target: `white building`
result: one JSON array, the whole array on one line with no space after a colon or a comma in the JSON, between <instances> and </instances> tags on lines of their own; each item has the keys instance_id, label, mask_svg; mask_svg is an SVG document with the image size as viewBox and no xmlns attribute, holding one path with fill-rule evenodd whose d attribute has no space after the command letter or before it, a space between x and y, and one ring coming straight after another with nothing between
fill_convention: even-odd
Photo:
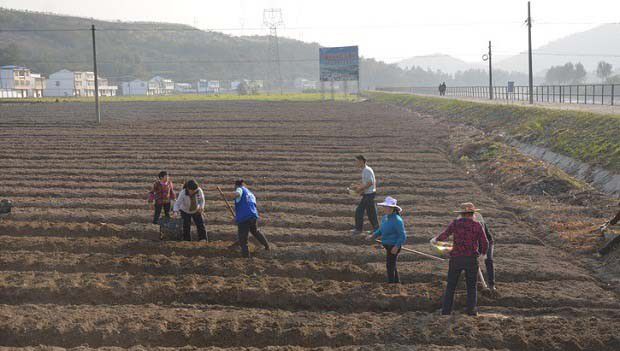
<instances>
[{"instance_id":1,"label":"white building","mask_svg":"<svg viewBox=\"0 0 620 351\"><path fill-rule=\"evenodd\" d=\"M216 80L211 80L209 81L208 82L208 93L219 94L220 90L220 81Z\"/></svg>"},{"instance_id":2,"label":"white building","mask_svg":"<svg viewBox=\"0 0 620 351\"><path fill-rule=\"evenodd\" d=\"M207 94L219 94L221 89L221 85L219 80L206 80L202 79L197 82L197 91L198 93Z\"/></svg>"},{"instance_id":3,"label":"white building","mask_svg":"<svg viewBox=\"0 0 620 351\"><path fill-rule=\"evenodd\" d=\"M51 97L91 97L95 96L95 77L93 72L75 72L64 69L50 75L49 79L47 80L44 92L44 96ZM118 86L109 85L107 80L98 76L99 84L99 96L116 96Z\"/></svg>"},{"instance_id":4,"label":"white building","mask_svg":"<svg viewBox=\"0 0 620 351\"><path fill-rule=\"evenodd\" d=\"M187 94L196 93L196 89L194 89L191 83L175 83L174 85L174 89L175 93L180 94Z\"/></svg>"},{"instance_id":5,"label":"white building","mask_svg":"<svg viewBox=\"0 0 620 351\"><path fill-rule=\"evenodd\" d=\"M141 96L148 95L149 89L148 90L149 83L142 80L137 79L130 82L122 82L122 94L125 96Z\"/></svg>"},{"instance_id":6,"label":"white building","mask_svg":"<svg viewBox=\"0 0 620 351\"><path fill-rule=\"evenodd\" d=\"M296 78L294 82L295 89L304 91L305 90L309 90L316 89L317 87L317 82L303 78Z\"/></svg>"},{"instance_id":7,"label":"white building","mask_svg":"<svg viewBox=\"0 0 620 351\"><path fill-rule=\"evenodd\" d=\"M75 73L68 70L64 69L50 75L46 83L46 86L44 92L44 96L49 97L69 97L78 96L76 92L76 84Z\"/></svg>"},{"instance_id":8,"label":"white building","mask_svg":"<svg viewBox=\"0 0 620 351\"><path fill-rule=\"evenodd\" d=\"M208 81L204 79L200 79L197 83L196 85L197 87L197 92L202 94L207 93L208 89Z\"/></svg>"},{"instance_id":9,"label":"white building","mask_svg":"<svg viewBox=\"0 0 620 351\"><path fill-rule=\"evenodd\" d=\"M29 97L38 98L44 97L43 96L43 95L45 87L45 78L40 74L31 73L30 89L29 93Z\"/></svg>"},{"instance_id":10,"label":"white building","mask_svg":"<svg viewBox=\"0 0 620 351\"><path fill-rule=\"evenodd\" d=\"M31 72L28 68L17 66L2 66L0 69L0 97L13 98L25 98L30 96L32 78L31 77Z\"/></svg>"},{"instance_id":11,"label":"white building","mask_svg":"<svg viewBox=\"0 0 620 351\"><path fill-rule=\"evenodd\" d=\"M108 79L100 77L99 77L98 81L99 85L99 96L110 97L117 96L118 86L112 85L110 85Z\"/></svg>"},{"instance_id":12,"label":"white building","mask_svg":"<svg viewBox=\"0 0 620 351\"><path fill-rule=\"evenodd\" d=\"M230 90L233 91L237 91L239 87L239 86L241 83L241 81L231 81L230 86Z\"/></svg>"},{"instance_id":13,"label":"white building","mask_svg":"<svg viewBox=\"0 0 620 351\"><path fill-rule=\"evenodd\" d=\"M174 93L174 83L172 80L164 78L160 76L157 76L152 78L149 82L149 90L152 91L152 95L168 95Z\"/></svg>"}]
</instances>

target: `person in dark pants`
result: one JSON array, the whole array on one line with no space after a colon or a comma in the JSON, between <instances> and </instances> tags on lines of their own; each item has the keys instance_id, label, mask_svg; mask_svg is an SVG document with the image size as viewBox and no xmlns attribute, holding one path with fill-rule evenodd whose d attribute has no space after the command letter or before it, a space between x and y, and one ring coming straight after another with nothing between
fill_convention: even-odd
<instances>
[{"instance_id":1,"label":"person in dark pants","mask_svg":"<svg viewBox=\"0 0 620 351\"><path fill-rule=\"evenodd\" d=\"M154 211L153 224L159 224L161 213L163 208L165 218L170 218L171 201L175 200L176 196L174 190L174 186L166 171L163 171L158 174L158 180L155 181L149 194L149 200L148 198L149 207Z\"/></svg>"},{"instance_id":2,"label":"person in dark pants","mask_svg":"<svg viewBox=\"0 0 620 351\"><path fill-rule=\"evenodd\" d=\"M208 241L207 232L203 217L203 215L205 204L205 200L203 191L194 180L189 180L184 185L183 189L180 193L174 205L174 212L180 212L183 220L183 237L185 241L191 241L190 230L192 220L197 228L199 242L200 241Z\"/></svg>"},{"instance_id":3,"label":"person in dark pants","mask_svg":"<svg viewBox=\"0 0 620 351\"><path fill-rule=\"evenodd\" d=\"M250 233L264 246L265 250L270 250L270 246L265 236L258 230L257 222L259 218L259 214L256 205L256 197L245 185L244 180L240 179L235 182L235 192L224 194L227 199L235 201L235 221L238 227L238 237L237 241L241 249L242 257L249 258L250 254L248 246L248 238Z\"/></svg>"},{"instance_id":4,"label":"person in dark pants","mask_svg":"<svg viewBox=\"0 0 620 351\"><path fill-rule=\"evenodd\" d=\"M379 227L377 215L377 210L375 202L376 190L376 181L373 169L368 166L366 158L362 155L356 156L356 165L362 172L362 182L358 185L352 185L351 189L362 197L357 207L355 214L355 228L352 232L353 235L357 235L362 233L363 229L364 212L365 212L375 232Z\"/></svg>"},{"instance_id":5,"label":"person in dark pants","mask_svg":"<svg viewBox=\"0 0 620 351\"><path fill-rule=\"evenodd\" d=\"M598 250L599 255L603 256L608 254L618 245L620 245L620 236L617 236L608 241L602 248ZM620 210L616 215L616 216L604 224L598 229L602 234L607 230L609 226L614 226L620 222ZM620 202L618 205L620 206Z\"/></svg>"},{"instance_id":6,"label":"person in dark pants","mask_svg":"<svg viewBox=\"0 0 620 351\"><path fill-rule=\"evenodd\" d=\"M382 219L380 228L375 231L369 238L375 240L381 236L381 242L386 251L386 266L388 283L395 284L401 283L397 268L397 261L399 253L407 238L403 220L400 214L402 210L397 204L397 200L389 196L382 203L377 204L383 208L384 215Z\"/></svg>"},{"instance_id":7,"label":"person in dark pants","mask_svg":"<svg viewBox=\"0 0 620 351\"><path fill-rule=\"evenodd\" d=\"M459 218L451 222L445 231L436 238L431 239L431 243L435 245L437 241L446 241L453 235L453 248L450 254L449 268L448 273L446 290L443 297L442 309L441 311L442 315L448 315L452 314L454 296L460 274L464 271L465 273L467 289L467 313L474 316L477 315L477 279L479 267L478 262L478 256L487 254L488 242L486 236L482 227L479 223L473 220L474 213L478 211L472 203L465 203L461 205L461 209L455 212L461 215Z\"/></svg>"},{"instance_id":8,"label":"person in dark pants","mask_svg":"<svg viewBox=\"0 0 620 351\"><path fill-rule=\"evenodd\" d=\"M489 227L484 218L480 213L476 212L473 218L476 222L480 223L485 233L488 242L488 246L485 260L484 261L486 270L488 287L489 290L494 293L496 292L495 281L495 275L493 258L494 256L494 241L492 233Z\"/></svg>"}]
</instances>

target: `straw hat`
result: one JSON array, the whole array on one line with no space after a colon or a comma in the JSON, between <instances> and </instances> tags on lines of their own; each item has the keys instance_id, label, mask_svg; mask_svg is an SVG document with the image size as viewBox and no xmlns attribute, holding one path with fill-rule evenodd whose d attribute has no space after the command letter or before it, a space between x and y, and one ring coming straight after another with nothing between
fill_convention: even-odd
<instances>
[{"instance_id":1,"label":"straw hat","mask_svg":"<svg viewBox=\"0 0 620 351\"><path fill-rule=\"evenodd\" d=\"M389 196L387 196L383 202L376 204L379 206L385 207L396 208L400 211L402 211L402 208L397 205L397 200Z\"/></svg>"},{"instance_id":2,"label":"straw hat","mask_svg":"<svg viewBox=\"0 0 620 351\"><path fill-rule=\"evenodd\" d=\"M477 208L476 208L474 204L470 202L466 202L468 203L462 203L460 206L460 210L454 211L452 212L457 213L473 213L478 212L481 210Z\"/></svg>"}]
</instances>

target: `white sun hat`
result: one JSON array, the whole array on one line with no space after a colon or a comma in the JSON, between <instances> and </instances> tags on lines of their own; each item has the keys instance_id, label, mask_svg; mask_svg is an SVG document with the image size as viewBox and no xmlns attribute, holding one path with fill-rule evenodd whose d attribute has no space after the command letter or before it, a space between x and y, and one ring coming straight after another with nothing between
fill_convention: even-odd
<instances>
[{"instance_id":1,"label":"white sun hat","mask_svg":"<svg viewBox=\"0 0 620 351\"><path fill-rule=\"evenodd\" d=\"M384 202L376 204L379 206L394 208L396 208L400 211L402 211L402 208L397 205L397 200L389 196L387 196L384 201Z\"/></svg>"}]
</instances>

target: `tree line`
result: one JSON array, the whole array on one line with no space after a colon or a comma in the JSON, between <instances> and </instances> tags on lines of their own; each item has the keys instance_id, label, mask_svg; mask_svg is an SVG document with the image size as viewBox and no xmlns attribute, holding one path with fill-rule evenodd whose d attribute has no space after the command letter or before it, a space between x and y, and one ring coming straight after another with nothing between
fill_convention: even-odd
<instances>
[{"instance_id":1,"label":"tree line","mask_svg":"<svg viewBox=\"0 0 620 351\"><path fill-rule=\"evenodd\" d=\"M553 66L545 73L545 84L582 84L586 83L588 74L583 65L584 64L578 63L574 64L568 61L565 65ZM601 61L597 64L596 75L600 80L601 83L620 83L620 75L613 75L613 67L609 62Z\"/></svg>"}]
</instances>

